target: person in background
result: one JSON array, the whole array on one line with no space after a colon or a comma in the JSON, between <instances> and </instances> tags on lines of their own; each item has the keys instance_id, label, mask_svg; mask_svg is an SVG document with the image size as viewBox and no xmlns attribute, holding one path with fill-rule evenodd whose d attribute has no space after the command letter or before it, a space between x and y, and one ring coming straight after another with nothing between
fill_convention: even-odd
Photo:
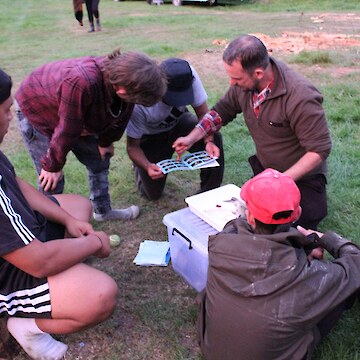
<instances>
[{"instance_id":1,"label":"person in background","mask_svg":"<svg viewBox=\"0 0 360 360\"><path fill-rule=\"evenodd\" d=\"M95 325L107 319L115 308L118 289L114 280L106 274L81 262L92 255L101 258L107 257L110 252L109 237L102 231L94 231L88 221L91 215L91 204L89 200L81 196L73 194L62 194L48 197L26 182L17 177L14 168L4 154L0 151L0 318L7 318L7 328L28 355L33 359L57 360L62 359L67 350L67 345L54 339L50 334L69 334ZM10 76L0 69L0 144L8 130L12 115L11 107L13 103L11 92L12 82Z\"/></svg>"},{"instance_id":2,"label":"person in background","mask_svg":"<svg viewBox=\"0 0 360 360\"><path fill-rule=\"evenodd\" d=\"M83 6L84 0L73 0L73 5L74 15L77 21L79 22L80 26L83 26Z\"/></svg>"},{"instance_id":3,"label":"person in background","mask_svg":"<svg viewBox=\"0 0 360 360\"><path fill-rule=\"evenodd\" d=\"M186 60L177 58L169 58L160 64L168 79L167 92L161 101L150 107L136 105L126 130L127 136L127 149L129 157L134 163L136 183L141 194L152 201L159 198L163 192L166 181L166 176L156 164L162 160L171 158L174 152L172 145L177 137L187 135L208 110L207 95L200 79L196 71ZM217 133L205 141L214 141L220 151L218 162L221 166L200 170L201 181L200 191L206 191L220 186L223 178L224 168L224 159L221 134ZM207 145L201 140L192 146L188 151L193 152L204 150ZM188 104L192 107L196 116L187 109Z\"/></svg>"},{"instance_id":4,"label":"person in background","mask_svg":"<svg viewBox=\"0 0 360 360\"><path fill-rule=\"evenodd\" d=\"M99 4L100 0L85 0L88 16L90 27L89 33L90 32L94 32L95 30L94 20L95 18L96 25L96 29L97 31L101 31L100 17L99 10Z\"/></svg>"},{"instance_id":5,"label":"person in background","mask_svg":"<svg viewBox=\"0 0 360 360\"><path fill-rule=\"evenodd\" d=\"M207 282L205 290L199 294L200 311L197 324L201 350L207 360L241 360L310 359L317 344L335 325L345 310L349 309L358 295L360 286L360 250L357 245L330 231L324 234L300 227L291 227L301 214L300 199L300 191L291 177L272 169L266 169L245 183L241 189L241 197L247 205L246 218L239 218L229 222L221 232L209 237L209 262ZM317 259L314 252L319 246L327 250L334 259L330 260Z\"/></svg>"},{"instance_id":6,"label":"person in background","mask_svg":"<svg viewBox=\"0 0 360 360\"><path fill-rule=\"evenodd\" d=\"M230 79L230 87L226 93L200 121L193 131L185 137L181 137L174 142L174 148L180 155L197 141L218 131L234 119L241 112L256 146L256 154L248 159L255 175L270 167L289 175L296 181L302 195L301 200L302 214L297 223L306 228L317 229L319 223L327 214L326 178L327 170L327 158L331 150L331 138L322 104L323 98L317 89L307 80L280 61L269 56L266 47L257 37L250 35L243 35L232 41L225 50L223 56L224 67ZM215 157L218 152L213 148Z\"/></svg>"},{"instance_id":7,"label":"person in background","mask_svg":"<svg viewBox=\"0 0 360 360\"><path fill-rule=\"evenodd\" d=\"M23 80L15 95L16 101L16 112L21 133L39 175L39 188L46 193L62 193L64 189L64 181L63 170L68 152L72 151L80 162L87 167L90 192L90 198L92 202L95 221L101 221L123 219L135 219L139 214L139 208L133 205L125 209L111 209L108 176L110 159L114 154L114 142L121 138L132 113L135 102L149 107L161 100L166 91L166 78L158 64L143 53L130 51L123 53L116 50L108 56L89 56L57 61L45 64L36 69Z\"/></svg>"}]
</instances>

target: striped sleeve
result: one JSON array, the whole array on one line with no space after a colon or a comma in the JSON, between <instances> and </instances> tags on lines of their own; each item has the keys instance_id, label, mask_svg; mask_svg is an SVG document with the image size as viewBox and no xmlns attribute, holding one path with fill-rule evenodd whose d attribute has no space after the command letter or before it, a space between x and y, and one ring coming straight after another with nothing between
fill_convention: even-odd
<instances>
[{"instance_id":1,"label":"striped sleeve","mask_svg":"<svg viewBox=\"0 0 360 360\"><path fill-rule=\"evenodd\" d=\"M9 231L14 230L21 240L25 245L29 244L35 237L33 233L29 229L23 222L22 217L13 208L11 200L7 195L4 190L2 186L2 177L0 174L0 200L1 216L3 217L2 222L2 226L6 226L5 218L9 221L6 223L10 224L11 229L7 231L3 228L3 235L9 236Z\"/></svg>"}]
</instances>

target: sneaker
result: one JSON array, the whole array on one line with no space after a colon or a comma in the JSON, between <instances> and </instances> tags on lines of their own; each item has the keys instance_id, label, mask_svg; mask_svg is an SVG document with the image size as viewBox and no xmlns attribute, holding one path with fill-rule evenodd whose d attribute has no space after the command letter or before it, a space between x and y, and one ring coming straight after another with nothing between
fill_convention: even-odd
<instances>
[{"instance_id":1,"label":"sneaker","mask_svg":"<svg viewBox=\"0 0 360 360\"><path fill-rule=\"evenodd\" d=\"M139 216L140 210L138 206L133 205L129 207L124 209L113 209L104 214L93 213L94 220L100 222L104 221L117 220L131 220L135 219Z\"/></svg>"}]
</instances>

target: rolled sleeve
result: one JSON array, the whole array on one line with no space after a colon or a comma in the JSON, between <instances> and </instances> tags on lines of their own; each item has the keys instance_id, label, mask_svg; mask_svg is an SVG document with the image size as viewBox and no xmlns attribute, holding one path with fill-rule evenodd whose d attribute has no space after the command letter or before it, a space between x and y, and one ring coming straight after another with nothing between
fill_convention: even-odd
<instances>
[{"instance_id":1,"label":"rolled sleeve","mask_svg":"<svg viewBox=\"0 0 360 360\"><path fill-rule=\"evenodd\" d=\"M203 132L204 136L206 135L210 135L216 132L217 131L219 131L222 126L222 120L218 113L216 111L212 110L205 114L204 116L199 122L196 126L198 128Z\"/></svg>"}]
</instances>

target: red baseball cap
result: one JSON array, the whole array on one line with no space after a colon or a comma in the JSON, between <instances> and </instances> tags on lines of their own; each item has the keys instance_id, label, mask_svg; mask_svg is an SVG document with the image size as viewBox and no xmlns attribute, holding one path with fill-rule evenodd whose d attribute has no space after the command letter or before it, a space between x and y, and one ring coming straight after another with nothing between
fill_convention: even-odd
<instances>
[{"instance_id":1,"label":"red baseball cap","mask_svg":"<svg viewBox=\"0 0 360 360\"><path fill-rule=\"evenodd\" d=\"M297 220L301 213L300 201L301 197L299 189L291 177L271 168L268 168L248 181L242 186L240 194L241 198L245 201L247 207L255 218L265 224L283 224L292 222ZM288 217L281 216L281 212L290 212Z\"/></svg>"}]
</instances>

